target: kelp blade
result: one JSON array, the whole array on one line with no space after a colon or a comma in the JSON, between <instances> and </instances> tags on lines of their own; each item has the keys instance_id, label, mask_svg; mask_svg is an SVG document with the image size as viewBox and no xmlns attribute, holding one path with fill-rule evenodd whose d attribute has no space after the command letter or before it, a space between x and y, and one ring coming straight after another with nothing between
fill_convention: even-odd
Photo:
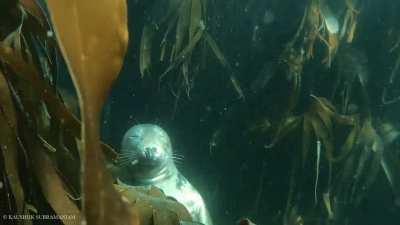
<instances>
[{"instance_id":1,"label":"kelp blade","mask_svg":"<svg viewBox=\"0 0 400 225\"><path fill-rule=\"evenodd\" d=\"M78 91L83 121L82 131L84 155L83 160L83 214L88 224L138 224L132 211L113 187L111 175L105 171L104 156L100 150L99 137L99 114L112 83L116 78L121 68L127 45L128 34L127 27L126 2L121 0L112 1L100 0L90 0L86 1L74 0L47 0L48 6L53 24L54 24L59 44L76 87Z\"/></svg>"},{"instance_id":2,"label":"kelp blade","mask_svg":"<svg viewBox=\"0 0 400 225\"><path fill-rule=\"evenodd\" d=\"M17 213L22 213L23 208L24 204L24 192L21 183L18 171L17 154L18 149L17 148L16 125L17 127L16 114L14 107L8 87L7 82L4 76L0 70L0 147L3 155L4 161L5 172L13 194L16 206Z\"/></svg>"}]
</instances>

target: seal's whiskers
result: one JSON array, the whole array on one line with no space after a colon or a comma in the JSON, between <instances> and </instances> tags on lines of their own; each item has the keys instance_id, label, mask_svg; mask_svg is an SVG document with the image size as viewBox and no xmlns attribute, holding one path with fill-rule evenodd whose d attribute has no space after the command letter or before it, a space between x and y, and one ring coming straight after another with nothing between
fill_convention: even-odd
<instances>
[{"instance_id":1,"label":"seal's whiskers","mask_svg":"<svg viewBox=\"0 0 400 225\"><path fill-rule=\"evenodd\" d=\"M118 157L118 160L133 159L137 158L137 155L130 155L132 156L128 156Z\"/></svg>"},{"instance_id":2,"label":"seal's whiskers","mask_svg":"<svg viewBox=\"0 0 400 225\"><path fill-rule=\"evenodd\" d=\"M173 159L180 160L184 160L184 156L182 155L176 154L172 154L171 158Z\"/></svg>"},{"instance_id":3,"label":"seal's whiskers","mask_svg":"<svg viewBox=\"0 0 400 225\"><path fill-rule=\"evenodd\" d=\"M129 155L121 157L118 158L118 164L122 166L130 164L134 165L137 164L138 160L137 158L137 154L133 154ZM137 162L133 164L132 164L133 162Z\"/></svg>"},{"instance_id":4,"label":"seal's whiskers","mask_svg":"<svg viewBox=\"0 0 400 225\"><path fill-rule=\"evenodd\" d=\"M137 155L137 153L131 152L132 153L127 153L119 154L118 157L120 159L133 158L131 157L135 158Z\"/></svg>"},{"instance_id":5,"label":"seal's whiskers","mask_svg":"<svg viewBox=\"0 0 400 225\"><path fill-rule=\"evenodd\" d=\"M137 155L137 153L132 151L124 153L122 153L118 154L119 157L124 157L128 156Z\"/></svg>"},{"instance_id":6,"label":"seal's whiskers","mask_svg":"<svg viewBox=\"0 0 400 225\"><path fill-rule=\"evenodd\" d=\"M125 166L123 165L127 165L133 160L125 160L123 161L118 161L118 165Z\"/></svg>"},{"instance_id":7,"label":"seal's whiskers","mask_svg":"<svg viewBox=\"0 0 400 225\"><path fill-rule=\"evenodd\" d=\"M183 161L173 160L174 163L177 168L181 168L179 167L183 165Z\"/></svg>"},{"instance_id":8,"label":"seal's whiskers","mask_svg":"<svg viewBox=\"0 0 400 225\"><path fill-rule=\"evenodd\" d=\"M132 157L120 158L116 161L121 162L130 161L138 159L136 156L134 156Z\"/></svg>"},{"instance_id":9,"label":"seal's whiskers","mask_svg":"<svg viewBox=\"0 0 400 225\"><path fill-rule=\"evenodd\" d=\"M175 161L183 161L184 159L185 158L180 158L175 156L171 156L170 158Z\"/></svg>"},{"instance_id":10,"label":"seal's whiskers","mask_svg":"<svg viewBox=\"0 0 400 225\"><path fill-rule=\"evenodd\" d=\"M175 156L172 156L170 157L174 163L175 164L177 164L182 165L184 160L183 158L179 158Z\"/></svg>"}]
</instances>

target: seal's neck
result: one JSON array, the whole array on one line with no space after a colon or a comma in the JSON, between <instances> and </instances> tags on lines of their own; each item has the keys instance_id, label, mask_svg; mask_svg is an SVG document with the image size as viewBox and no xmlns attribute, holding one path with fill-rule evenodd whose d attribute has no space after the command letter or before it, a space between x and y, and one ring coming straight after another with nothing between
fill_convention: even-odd
<instances>
[{"instance_id":1,"label":"seal's neck","mask_svg":"<svg viewBox=\"0 0 400 225\"><path fill-rule=\"evenodd\" d=\"M156 183L167 179L177 174L178 173L177 169L174 164L175 163L168 163L167 165L160 170L155 173L151 173L144 175L141 173L126 171L122 172L118 178L120 182L121 182L127 185L136 186L155 184Z\"/></svg>"}]
</instances>

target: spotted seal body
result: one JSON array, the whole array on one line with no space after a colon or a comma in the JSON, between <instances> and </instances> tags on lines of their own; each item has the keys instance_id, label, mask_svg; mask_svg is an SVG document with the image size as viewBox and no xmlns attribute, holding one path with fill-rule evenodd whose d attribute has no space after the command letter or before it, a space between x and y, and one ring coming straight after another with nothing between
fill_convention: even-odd
<instances>
[{"instance_id":1,"label":"spotted seal body","mask_svg":"<svg viewBox=\"0 0 400 225\"><path fill-rule=\"evenodd\" d=\"M195 222L200 222L206 225L213 225L203 199L199 193L182 174L181 175L174 163L175 156L173 154L170 140L167 134L163 129L156 125L148 124L140 124L134 126L127 131L123 138L122 142L118 176L119 182L125 185L134 186L142 186L150 188L153 185L163 190L166 195L174 198L185 206L192 216Z\"/></svg>"}]
</instances>

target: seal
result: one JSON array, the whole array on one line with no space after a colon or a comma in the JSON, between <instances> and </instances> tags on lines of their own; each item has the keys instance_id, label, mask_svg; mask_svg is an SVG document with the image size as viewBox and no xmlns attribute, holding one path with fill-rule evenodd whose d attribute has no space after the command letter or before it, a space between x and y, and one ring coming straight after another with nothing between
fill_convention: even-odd
<instances>
[{"instance_id":1,"label":"seal","mask_svg":"<svg viewBox=\"0 0 400 225\"><path fill-rule=\"evenodd\" d=\"M193 221L202 223L206 225L212 225L212 221L203 199L197 190L191 184L178 170L174 162L182 158L173 153L170 139L167 133L161 127L151 124L140 124L132 127L126 132L123 138L121 146L121 150L118 167L117 179L120 185L137 186L141 186L149 188L153 185L161 189L166 195L175 199L186 207L192 216Z\"/></svg>"}]
</instances>

